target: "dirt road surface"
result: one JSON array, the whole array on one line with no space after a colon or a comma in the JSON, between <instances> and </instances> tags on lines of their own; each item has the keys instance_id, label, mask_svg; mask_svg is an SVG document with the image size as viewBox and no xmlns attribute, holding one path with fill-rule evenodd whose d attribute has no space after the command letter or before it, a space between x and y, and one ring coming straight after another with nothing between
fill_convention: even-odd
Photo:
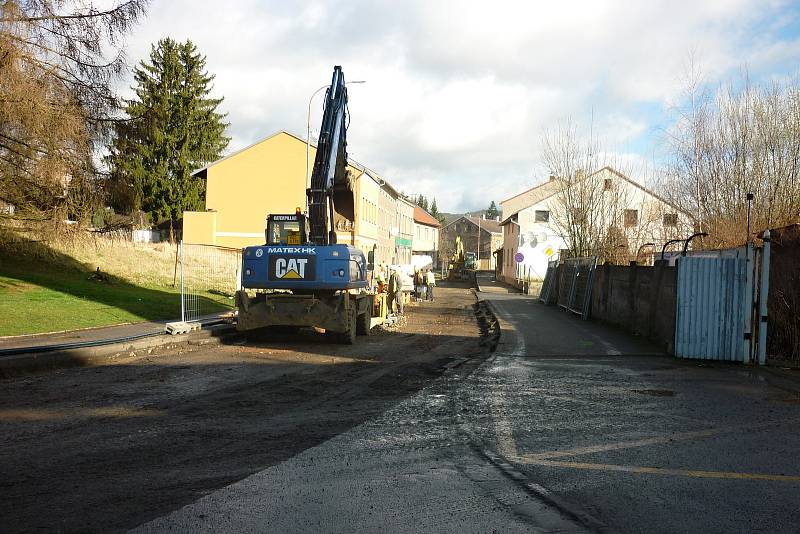
<instances>
[{"instance_id":1,"label":"dirt road surface","mask_svg":"<svg viewBox=\"0 0 800 534\"><path fill-rule=\"evenodd\" d=\"M311 330L296 335L222 345L166 348L131 356L112 365L73 369L0 381L0 532L67 531L122 531L164 514L228 484L287 459L376 416L433 381L450 362L485 357L472 307L476 299L467 287L438 287L436 302L409 306L406 325L358 339L354 346L333 345Z\"/></svg>"}]
</instances>

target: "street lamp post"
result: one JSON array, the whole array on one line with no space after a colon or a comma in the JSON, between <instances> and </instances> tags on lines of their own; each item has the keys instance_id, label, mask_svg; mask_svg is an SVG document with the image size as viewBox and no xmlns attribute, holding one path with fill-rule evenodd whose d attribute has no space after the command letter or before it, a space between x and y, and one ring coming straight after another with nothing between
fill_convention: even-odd
<instances>
[{"instance_id":1,"label":"street lamp post","mask_svg":"<svg viewBox=\"0 0 800 534\"><path fill-rule=\"evenodd\" d=\"M311 126L310 122L311 118L311 108L314 97L321 91L328 88L331 85L327 84L316 89L312 94L309 100L307 114L307 136L306 159L306 188L310 188L310 162L309 164L310 156L310 146ZM360 84L365 83L365 80L349 81L348 84Z\"/></svg>"},{"instance_id":2,"label":"street lamp post","mask_svg":"<svg viewBox=\"0 0 800 534\"><path fill-rule=\"evenodd\" d=\"M481 220L479 216L478 218L478 225L477 246L477 251L476 270L479 270L480 262L480 249L481 231L480 222Z\"/></svg>"}]
</instances>

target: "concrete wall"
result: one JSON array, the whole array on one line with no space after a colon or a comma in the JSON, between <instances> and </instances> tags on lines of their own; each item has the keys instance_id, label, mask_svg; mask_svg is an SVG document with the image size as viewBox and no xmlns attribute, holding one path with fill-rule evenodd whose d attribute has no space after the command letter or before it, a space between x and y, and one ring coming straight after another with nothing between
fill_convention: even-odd
<instances>
[{"instance_id":1,"label":"concrete wall","mask_svg":"<svg viewBox=\"0 0 800 534\"><path fill-rule=\"evenodd\" d=\"M634 334L646 337L658 343L670 353L674 353L674 345L676 306L676 286L677 272L676 268L660 264L654 267L601 265L596 268L592 293L591 318L624 328Z\"/></svg>"},{"instance_id":2,"label":"concrete wall","mask_svg":"<svg viewBox=\"0 0 800 534\"><path fill-rule=\"evenodd\" d=\"M800 224L794 224L786 227L771 230L772 243L770 264L768 306L767 349L769 359L775 357L800 361Z\"/></svg>"}]
</instances>

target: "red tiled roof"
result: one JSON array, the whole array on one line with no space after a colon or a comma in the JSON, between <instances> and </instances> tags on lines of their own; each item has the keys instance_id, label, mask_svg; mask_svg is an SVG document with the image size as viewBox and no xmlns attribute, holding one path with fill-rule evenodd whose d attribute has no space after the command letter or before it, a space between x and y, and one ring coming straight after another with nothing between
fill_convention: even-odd
<instances>
[{"instance_id":1,"label":"red tiled roof","mask_svg":"<svg viewBox=\"0 0 800 534\"><path fill-rule=\"evenodd\" d=\"M418 206L414 206L414 221L420 224L437 227L441 226L438 220L427 212Z\"/></svg>"}]
</instances>

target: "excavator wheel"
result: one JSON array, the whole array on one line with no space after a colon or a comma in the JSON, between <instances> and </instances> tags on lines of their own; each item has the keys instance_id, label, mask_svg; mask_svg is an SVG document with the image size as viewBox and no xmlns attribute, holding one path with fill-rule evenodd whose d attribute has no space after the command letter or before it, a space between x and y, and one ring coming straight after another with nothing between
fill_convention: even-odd
<instances>
[{"instance_id":1,"label":"excavator wheel","mask_svg":"<svg viewBox=\"0 0 800 534\"><path fill-rule=\"evenodd\" d=\"M371 310L367 309L360 315L358 315L357 324L357 334L366 336L370 335L371 327Z\"/></svg>"},{"instance_id":2,"label":"excavator wheel","mask_svg":"<svg viewBox=\"0 0 800 534\"><path fill-rule=\"evenodd\" d=\"M356 339L357 325L357 314L355 307L351 307L348 319L348 326L346 331L338 333L337 338L338 342L342 344L354 344Z\"/></svg>"}]
</instances>

